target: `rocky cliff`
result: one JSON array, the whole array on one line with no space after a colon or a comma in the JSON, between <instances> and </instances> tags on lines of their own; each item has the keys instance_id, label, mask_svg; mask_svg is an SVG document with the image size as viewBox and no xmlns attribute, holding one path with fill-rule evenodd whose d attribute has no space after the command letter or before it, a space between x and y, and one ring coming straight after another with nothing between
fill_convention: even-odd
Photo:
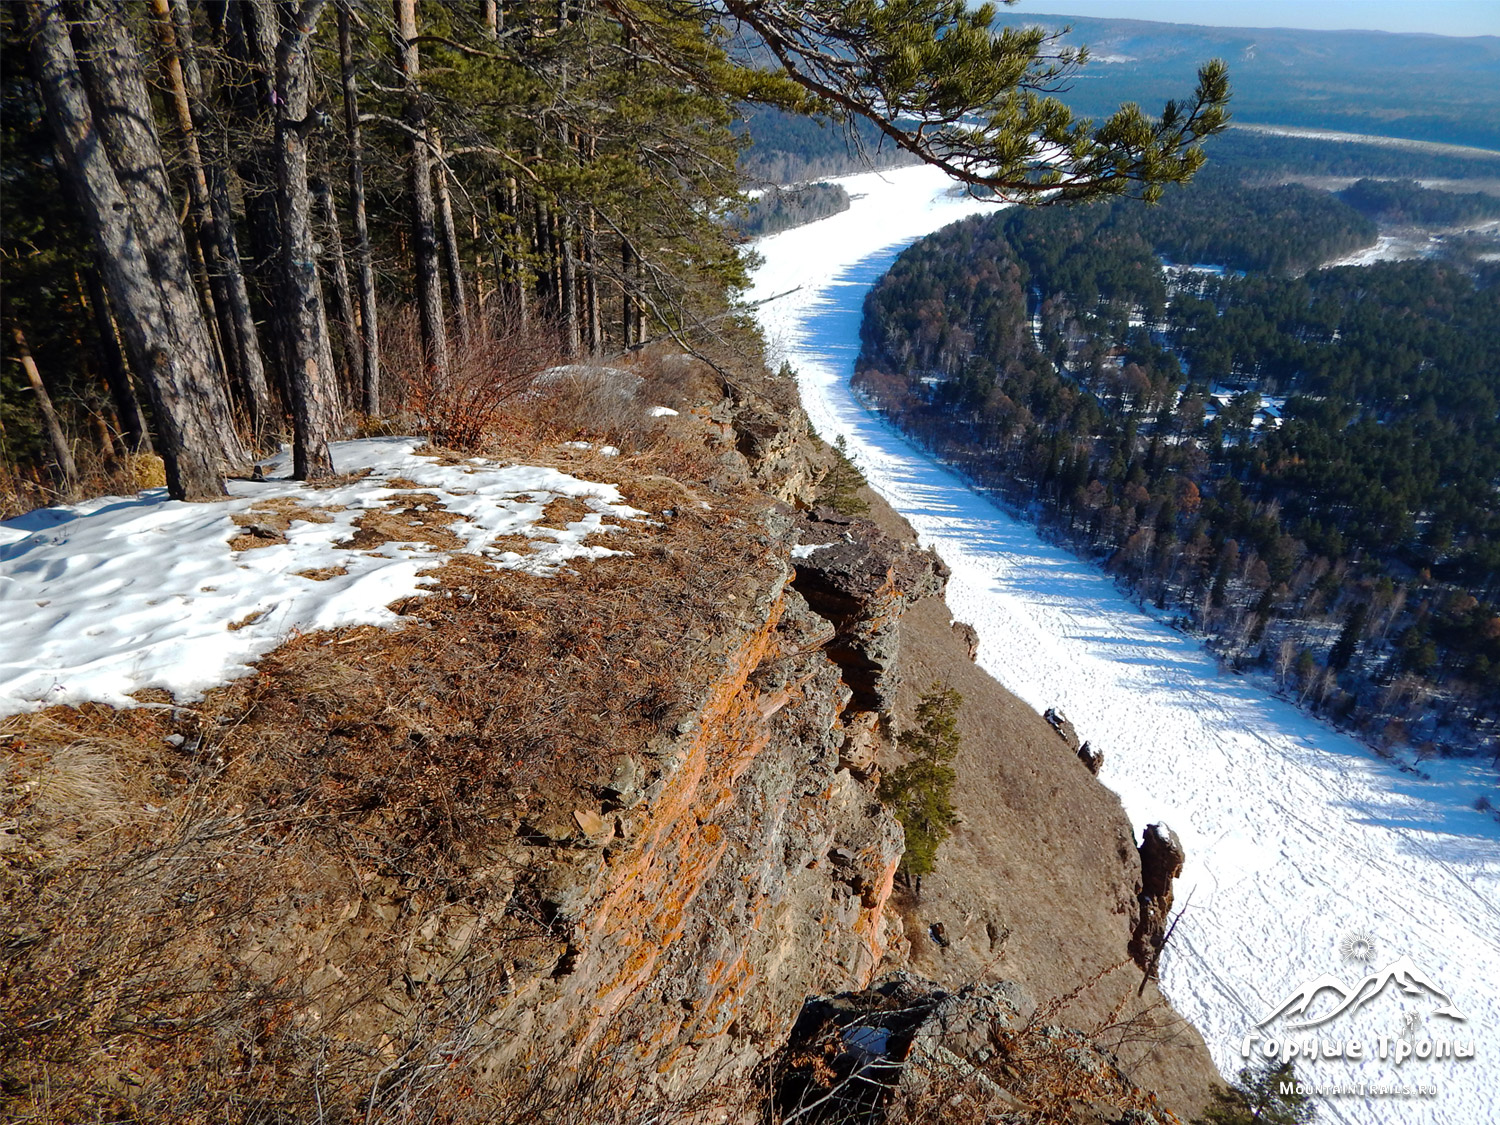
<instances>
[{"instance_id":1,"label":"rocky cliff","mask_svg":"<svg viewBox=\"0 0 1500 1125\"><path fill-rule=\"evenodd\" d=\"M861 519L818 506L827 465L786 380L742 380L704 403L679 397L669 446L592 465L650 517L611 542L626 553L549 581L457 561L441 570L439 592L403 606L408 626L291 638L257 672L188 707L54 709L5 724L6 782L3 1089L14 1109L64 1119L110 1113L176 1120L344 1120L627 1121L759 1113L763 1095L785 1078L788 1046L808 998L861 991L901 967L904 1003L936 1011L965 986L1001 989L1005 1019L991 1028L1022 1061L1046 1043L1120 1080L1101 1104L1155 1107L1126 1077L1160 1089L1170 1106L1195 1108L1213 1075L1200 1041L1124 968L1145 901L1132 826L1072 749L972 664L972 637L953 627L941 599L945 569L886 508ZM920 691L940 679L965 694L957 830L919 896L896 885L902 830L877 799L878 778ZM655 397L716 382L663 359ZM957 1057L926 1024L924 1057ZM1003 1095L1024 1109L1025 1085Z\"/></svg>"}]
</instances>

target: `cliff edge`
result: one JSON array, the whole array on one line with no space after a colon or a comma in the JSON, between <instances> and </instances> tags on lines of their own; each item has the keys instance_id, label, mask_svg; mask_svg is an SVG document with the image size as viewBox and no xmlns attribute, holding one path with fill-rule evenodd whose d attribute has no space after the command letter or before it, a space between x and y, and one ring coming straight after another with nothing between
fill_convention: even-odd
<instances>
[{"instance_id":1,"label":"cliff edge","mask_svg":"<svg viewBox=\"0 0 1500 1125\"><path fill-rule=\"evenodd\" d=\"M1047 725L979 670L941 600L945 569L887 508L856 518L819 505L832 456L810 435L789 379L743 376L728 384L682 357L652 356L622 393L658 407L649 442L608 457L593 443L534 443L514 455L606 479L640 515L610 530L608 553L547 575L500 569L461 551L431 570L432 591L392 605L402 624L294 634L245 676L189 701L138 692L137 707L59 706L4 720L0 1092L8 1111L59 1120L107 1115L162 1120L558 1121L723 1120L772 1113L808 1001L881 988L928 1013L982 988L991 1032L1020 1058L1087 1058L1093 1121L1106 1105L1169 1120L1145 1085L1173 1109L1196 1110L1215 1075L1199 1040L1127 966L1143 888L1133 832L1117 802ZM903 833L876 793L919 691L938 679L964 694L956 831L920 892L897 885ZM385 519L362 523L360 549L378 549L449 519L432 495L397 485ZM999 1086L964 1062L964 1078L1019 1113L1033 1094ZM929 1020L901 1041L946 1060L954 1051ZM560 500L543 525L589 531L581 511ZM436 463L463 464L452 451L424 449Z\"/></svg>"}]
</instances>

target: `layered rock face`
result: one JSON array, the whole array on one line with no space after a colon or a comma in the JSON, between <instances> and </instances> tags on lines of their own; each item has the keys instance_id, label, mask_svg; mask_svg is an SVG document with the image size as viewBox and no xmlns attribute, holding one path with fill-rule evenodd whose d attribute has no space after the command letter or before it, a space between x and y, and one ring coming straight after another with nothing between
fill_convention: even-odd
<instances>
[{"instance_id":1,"label":"layered rock face","mask_svg":"<svg viewBox=\"0 0 1500 1125\"><path fill-rule=\"evenodd\" d=\"M925 1097L935 1075L975 1083L989 1097L996 1043L1039 1075L1061 1057L1102 1078L1115 1105L1133 1104L1091 1029L1122 1012L1133 1038L1118 1067L1191 1110L1215 1075L1197 1036L1162 1006L1148 980L1137 1004L1131 937L1158 944L1170 897L1171 866L1138 851L1119 802L1080 764L1076 738L1060 737L974 665L977 635L954 625L941 597L946 574L908 526L874 498L869 519L820 508L817 483L829 465L783 385L763 397L743 391L695 411L684 404L698 475L621 479L629 499L653 514L611 541L628 550L605 565L552 582L454 565L404 629L299 637L261 662L256 676L215 690L195 708L44 715L13 739L12 766L38 792L71 794L66 802L24 809L25 871L69 876L105 872L71 900L14 880L6 900L14 914L76 900L89 908L42 918L14 977L34 990L39 1011L75 1006L79 1030L43 1027L23 1077L5 1085L64 1090L77 1119L233 1120L251 1098L274 1098L283 1119L309 1120L339 1105L347 1120L439 1119L487 1124L722 1120L763 1092L766 1061L783 1057L808 997L858 993L922 1010L926 1031L907 1025L906 1046L927 1060L902 1087ZM897 881L902 829L876 797L898 735L935 681L964 694L956 799L961 821L917 898ZM195 981L193 988L131 997L154 1035L123 1038L88 1019L122 983ZM45 783L79 746L99 746L88 786ZM101 976L70 951L121 947L120 966ZM96 849L61 874L48 866L58 840ZM1023 1082L1005 1094L1025 1105L1036 1091Z\"/></svg>"},{"instance_id":2,"label":"layered rock face","mask_svg":"<svg viewBox=\"0 0 1500 1125\"><path fill-rule=\"evenodd\" d=\"M745 575L733 621L706 646L713 673L671 733L654 740L643 760L622 759L599 792L600 808L574 812L575 831L530 857L541 900L564 947L552 969L520 984L510 1004L517 1052L560 1058L628 1054L649 1068L664 1091L693 1091L754 1067L782 1045L806 996L864 986L900 940L900 925L886 911L902 849L901 828L876 799L881 710L891 707L898 685L899 616L913 601L941 594L946 571L935 555L885 536L871 521L775 505L761 515L770 553L764 571Z\"/></svg>"},{"instance_id":3,"label":"layered rock face","mask_svg":"<svg viewBox=\"0 0 1500 1125\"><path fill-rule=\"evenodd\" d=\"M841 765L841 756L865 730L860 721L846 722L844 709L853 692L823 648L835 629L786 583L791 568L759 590L731 632L715 641L721 670L698 707L679 721L677 735L657 741L643 770L651 781L630 808L613 791L601 794L617 828L602 847L579 843L554 847L544 881L567 943L566 957L550 975L530 982L512 1003L529 1017L516 1028L534 1052L536 1039L555 1041L558 1055L624 1047L650 1064L670 1088L696 1089L732 1070L752 1067L783 1040L805 995L868 982L889 944L884 909L901 852L901 829L876 800L872 788Z\"/></svg>"}]
</instances>

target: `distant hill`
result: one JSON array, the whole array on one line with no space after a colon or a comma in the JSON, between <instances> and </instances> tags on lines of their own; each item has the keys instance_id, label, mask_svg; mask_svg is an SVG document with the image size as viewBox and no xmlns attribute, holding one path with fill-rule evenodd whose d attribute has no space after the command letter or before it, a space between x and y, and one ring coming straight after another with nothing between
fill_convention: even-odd
<instances>
[{"instance_id":1,"label":"distant hill","mask_svg":"<svg viewBox=\"0 0 1500 1125\"><path fill-rule=\"evenodd\" d=\"M1223 28L1131 20L1072 17L1004 11L995 20L1000 26L1072 27L1066 42L1089 46L1092 59L1062 98L1077 111L1101 116L1125 101L1137 101L1154 113L1165 101L1191 92L1198 64L1216 56L1228 61L1234 93L1233 114L1242 123L1293 125L1500 149L1500 36L1462 38L1385 32Z\"/></svg>"}]
</instances>

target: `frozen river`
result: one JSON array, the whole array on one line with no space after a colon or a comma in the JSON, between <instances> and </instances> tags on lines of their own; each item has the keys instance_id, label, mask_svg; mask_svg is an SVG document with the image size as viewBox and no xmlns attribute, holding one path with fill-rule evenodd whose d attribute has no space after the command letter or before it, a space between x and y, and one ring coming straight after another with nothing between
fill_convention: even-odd
<instances>
[{"instance_id":1,"label":"frozen river","mask_svg":"<svg viewBox=\"0 0 1500 1125\"><path fill-rule=\"evenodd\" d=\"M1141 613L1107 578L992 505L866 410L849 391L864 295L910 241L990 205L950 195L941 173L921 167L843 179L855 202L842 214L761 241L752 301L797 289L757 310L774 352L796 367L806 411L825 440L842 436L869 479L953 568L947 599L955 616L978 627L981 665L1036 709L1058 706L1107 757L1102 780L1119 793L1135 825L1164 821L1180 835L1190 857L1175 896L1184 912L1163 964L1163 987L1176 1007L1201 1030L1222 1072L1238 1071L1248 1035L1305 1048L1308 1035L1342 1051L1359 1042L1367 1058L1295 1060L1305 1083L1354 1089L1317 1098L1320 1121L1462 1125L1500 1120L1500 823L1473 807L1487 780L1484 767L1428 766L1428 778L1402 772L1241 677L1222 671L1198 643ZM1312 984L1307 1012L1272 1017L1302 986ZM1345 1012L1310 1029L1291 1029L1341 1007L1349 993ZM1473 1057L1417 1057L1443 1048L1473 1051Z\"/></svg>"}]
</instances>

